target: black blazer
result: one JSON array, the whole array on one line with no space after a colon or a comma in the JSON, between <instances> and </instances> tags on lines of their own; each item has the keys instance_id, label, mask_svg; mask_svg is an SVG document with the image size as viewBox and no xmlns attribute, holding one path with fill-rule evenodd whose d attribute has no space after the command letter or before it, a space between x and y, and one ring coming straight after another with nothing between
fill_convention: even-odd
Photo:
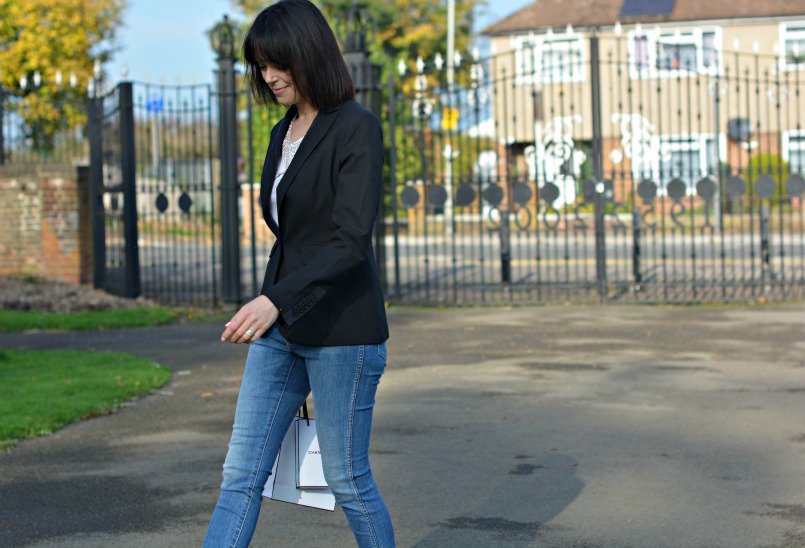
<instances>
[{"instance_id":1,"label":"black blazer","mask_svg":"<svg viewBox=\"0 0 805 548\"><path fill-rule=\"evenodd\" d=\"M348 101L335 108L320 111L309 129L277 189L279 227L270 216L269 200L281 154L282 142L290 122L296 114L296 106L290 107L284 118L273 128L262 174L260 198L264 218L277 239L271 251L261 291L280 309L279 329L287 340L301 344L323 346L366 344L379 344L389 337L382 292L371 237L381 198L383 162L382 129L377 117L354 101Z\"/></svg>"}]
</instances>

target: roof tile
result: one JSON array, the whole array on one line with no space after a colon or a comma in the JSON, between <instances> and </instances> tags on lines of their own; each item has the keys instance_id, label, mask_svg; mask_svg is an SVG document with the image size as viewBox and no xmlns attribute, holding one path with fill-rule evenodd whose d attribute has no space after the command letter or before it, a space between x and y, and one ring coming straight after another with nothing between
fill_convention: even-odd
<instances>
[{"instance_id":1,"label":"roof tile","mask_svg":"<svg viewBox=\"0 0 805 548\"><path fill-rule=\"evenodd\" d=\"M619 20L623 0L537 0L531 4L485 28L483 32L490 35L511 33L548 28L564 28L568 23L576 27L585 27L611 25ZM703 21L717 19L734 19L805 15L805 0L676 0L674 8L669 17L640 17L642 23ZM621 22L632 22L629 18Z\"/></svg>"}]
</instances>

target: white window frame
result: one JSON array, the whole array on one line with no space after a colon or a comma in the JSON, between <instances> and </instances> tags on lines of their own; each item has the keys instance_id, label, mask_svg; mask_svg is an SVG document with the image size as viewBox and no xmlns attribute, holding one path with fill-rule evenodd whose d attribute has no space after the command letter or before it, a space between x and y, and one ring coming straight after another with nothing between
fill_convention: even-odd
<instances>
[{"instance_id":1,"label":"white window frame","mask_svg":"<svg viewBox=\"0 0 805 548\"><path fill-rule=\"evenodd\" d=\"M713 141L717 143L717 151L719 164L726 154L726 140L722 134L706 133L683 133L657 136L651 137L652 158L647 162L637 162L632 158L632 176L637 180L650 179L657 184L657 195L666 197L668 184L674 179L688 174L666 173L660 171L663 156L676 152L690 152L695 151L699 153L699 160L698 173L694 174L692 184L686 188L686 196L696 196L696 183L702 178L708 175L713 175L712 165L708 165L707 149L709 142Z\"/></svg>"},{"instance_id":2,"label":"white window frame","mask_svg":"<svg viewBox=\"0 0 805 548\"><path fill-rule=\"evenodd\" d=\"M721 27L707 26L708 27L670 29L662 30L658 28L651 30L637 32L633 30L628 33L628 50L630 75L632 79L677 77L697 75L717 75L723 73L723 39ZM688 70L682 67L676 69L658 68L658 47L659 43L684 46L693 45L696 49L696 67L692 70ZM704 38L705 34L714 34L714 45L716 50L715 61L715 66L704 66ZM647 39L648 67L641 69L637 68L636 47L636 41L639 37Z\"/></svg>"},{"instance_id":3,"label":"white window frame","mask_svg":"<svg viewBox=\"0 0 805 548\"><path fill-rule=\"evenodd\" d=\"M515 51L515 65L516 83L520 85L583 82L586 78L586 72L584 68L585 42L583 34L571 32L569 33L537 35L533 34L514 37L513 44ZM569 55L568 67L560 71L553 67L547 67L547 75L542 65L545 52L565 52L577 54L575 58Z\"/></svg>"},{"instance_id":4,"label":"white window frame","mask_svg":"<svg viewBox=\"0 0 805 548\"><path fill-rule=\"evenodd\" d=\"M788 62L788 51L787 42L792 39L797 40L805 40L805 21L790 23L780 23L780 44L783 45L779 48L780 62L780 66L783 71L805 70L805 47L798 55L802 58L802 62L792 64Z\"/></svg>"},{"instance_id":5,"label":"white window frame","mask_svg":"<svg viewBox=\"0 0 805 548\"><path fill-rule=\"evenodd\" d=\"M790 160L792 151L797 151L799 156L803 159L799 174L801 175L805 174L805 130L799 129L801 130L788 130L782 132L782 155L783 159L789 166L790 171Z\"/></svg>"}]
</instances>

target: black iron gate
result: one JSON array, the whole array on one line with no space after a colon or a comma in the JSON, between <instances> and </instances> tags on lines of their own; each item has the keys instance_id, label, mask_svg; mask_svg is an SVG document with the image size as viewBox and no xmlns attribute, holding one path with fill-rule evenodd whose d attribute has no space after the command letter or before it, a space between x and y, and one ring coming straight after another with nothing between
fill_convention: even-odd
<instances>
[{"instance_id":1,"label":"black iron gate","mask_svg":"<svg viewBox=\"0 0 805 548\"><path fill-rule=\"evenodd\" d=\"M166 303L197 304L218 302L220 267L216 259L219 239L216 228L216 194L214 190L214 155L212 93L210 85L170 86L136 82L122 82L106 96L91 99L90 129L94 216L93 228L95 273L95 285L113 293L129 297L145 296Z\"/></svg>"},{"instance_id":2,"label":"black iron gate","mask_svg":"<svg viewBox=\"0 0 805 548\"><path fill-rule=\"evenodd\" d=\"M163 302L190 304L216 303L220 292L219 232L217 228L217 203L215 158L217 154L213 123L214 112L212 87L206 84L170 86L136 82L134 86L134 99L136 154L136 181L143 294Z\"/></svg>"},{"instance_id":3,"label":"black iron gate","mask_svg":"<svg viewBox=\"0 0 805 548\"><path fill-rule=\"evenodd\" d=\"M170 85L123 81L108 95L92 97L90 122L92 178L93 182L95 286L129 297L143 296L168 304L212 304L241 301L257 293L257 272L263 270L272 238L259 217L255 173L271 124L270 117L282 116L279 110L272 112L255 109L245 86L235 73L234 29L226 18L215 29L219 56L217 85ZM250 243L251 253L241 254L241 247Z\"/></svg>"},{"instance_id":4,"label":"black iron gate","mask_svg":"<svg viewBox=\"0 0 805 548\"><path fill-rule=\"evenodd\" d=\"M455 60L455 79L448 83L443 60L418 61L414 71L388 81L388 100L379 114L385 125L389 181L374 240L390 302L430 304L521 304L555 302L682 302L801 298L805 292L805 226L802 199L805 188L805 130L802 123L804 70L779 70L778 59L743 53L726 54L720 46L697 57L697 65L667 64L669 58L657 58L652 66L634 56L633 37L567 35L556 52L548 38L525 37L513 50L483 58L476 54ZM269 132L283 109L256 109L245 85L237 80L231 31L219 49L218 88L122 83L111 94L92 100L92 157L96 245L96 284L118 293L175 303L238 302L256 295L273 238L261 220L258 179ZM360 36L347 36L348 58L362 102L376 104L378 70L357 46L365 43Z\"/></svg>"},{"instance_id":5,"label":"black iron gate","mask_svg":"<svg viewBox=\"0 0 805 548\"><path fill-rule=\"evenodd\" d=\"M562 35L559 47L548 37L524 37L513 50L483 59L476 55L457 60L457 84L449 86L443 60L418 60L416 69L391 86L389 134L394 139L391 214L393 231L385 243L395 251L389 253L390 297L395 302L431 304L514 304L599 301L680 302L801 298L805 292L805 239L802 198L805 187L805 135L802 124L804 71L775 71L780 59L754 54L725 54L721 48L698 57L698 65L669 64L664 57L651 66L636 61L625 36L582 37Z\"/></svg>"},{"instance_id":6,"label":"black iron gate","mask_svg":"<svg viewBox=\"0 0 805 548\"><path fill-rule=\"evenodd\" d=\"M90 150L91 206L93 234L94 282L96 286L118 295L136 299L141 293L135 180L134 175L134 130L132 85L124 82L106 95L99 94L90 99L89 109L90 131Z\"/></svg>"}]
</instances>

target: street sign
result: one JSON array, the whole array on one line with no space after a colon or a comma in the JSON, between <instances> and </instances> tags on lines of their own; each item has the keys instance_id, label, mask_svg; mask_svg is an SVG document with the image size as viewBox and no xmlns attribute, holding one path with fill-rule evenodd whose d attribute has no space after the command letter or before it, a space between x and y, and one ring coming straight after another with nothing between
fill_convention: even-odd
<instances>
[{"instance_id":1,"label":"street sign","mask_svg":"<svg viewBox=\"0 0 805 548\"><path fill-rule=\"evenodd\" d=\"M149 113L156 114L160 113L164 107L164 103L163 99L161 95L157 93L151 93L146 102L146 107Z\"/></svg>"}]
</instances>

